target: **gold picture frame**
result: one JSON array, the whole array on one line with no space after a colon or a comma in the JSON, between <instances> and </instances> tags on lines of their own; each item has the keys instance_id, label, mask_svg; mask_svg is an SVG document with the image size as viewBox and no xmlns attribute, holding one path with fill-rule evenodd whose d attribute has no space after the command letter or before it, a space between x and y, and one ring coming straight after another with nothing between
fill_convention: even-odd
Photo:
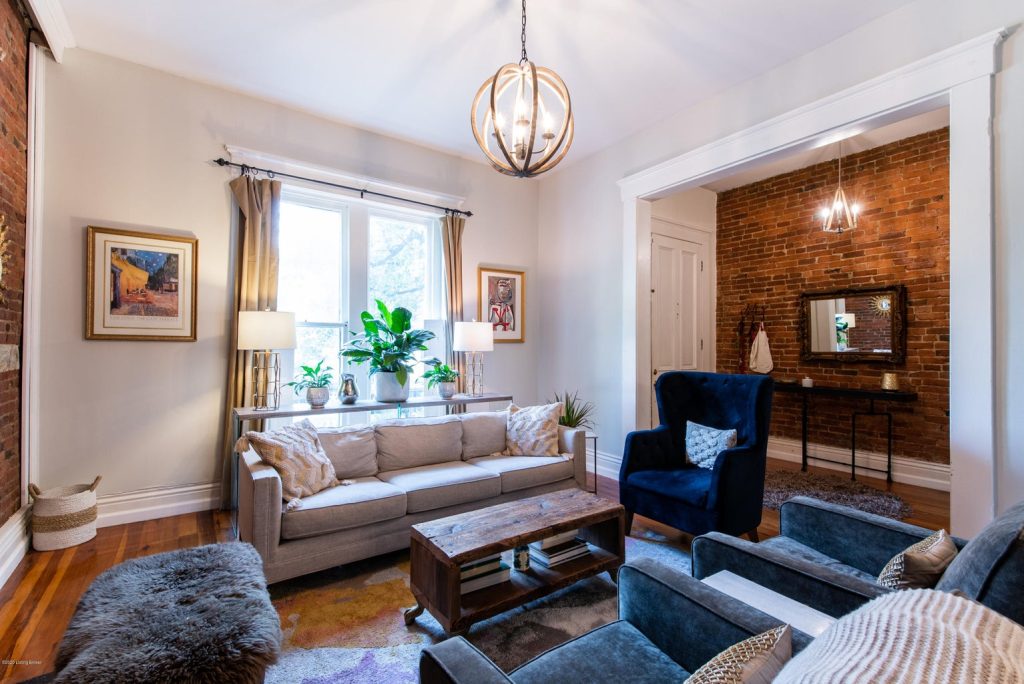
<instances>
[{"instance_id":1,"label":"gold picture frame","mask_svg":"<svg viewBox=\"0 0 1024 684\"><path fill-rule=\"evenodd\" d=\"M480 265L477 270L478 298L478 320L490 322L494 331L494 343L525 343L526 302L525 275L524 270L514 270Z\"/></svg>"},{"instance_id":2,"label":"gold picture frame","mask_svg":"<svg viewBox=\"0 0 1024 684\"><path fill-rule=\"evenodd\" d=\"M198 239L138 231L88 226L87 233L85 338L89 340L166 341L196 341Z\"/></svg>"}]
</instances>

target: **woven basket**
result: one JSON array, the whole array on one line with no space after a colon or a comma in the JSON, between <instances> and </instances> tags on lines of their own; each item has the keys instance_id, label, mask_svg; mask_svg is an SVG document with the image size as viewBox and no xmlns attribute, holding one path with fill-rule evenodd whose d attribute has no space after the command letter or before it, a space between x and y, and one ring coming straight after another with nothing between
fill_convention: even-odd
<instances>
[{"instance_id":1,"label":"woven basket","mask_svg":"<svg viewBox=\"0 0 1024 684\"><path fill-rule=\"evenodd\" d=\"M75 485L42 491L34 484L29 484L29 492L34 502L31 521L33 548L38 551L48 551L66 548L83 543L95 537L97 513L95 492L102 478L98 475L91 485Z\"/></svg>"}]
</instances>

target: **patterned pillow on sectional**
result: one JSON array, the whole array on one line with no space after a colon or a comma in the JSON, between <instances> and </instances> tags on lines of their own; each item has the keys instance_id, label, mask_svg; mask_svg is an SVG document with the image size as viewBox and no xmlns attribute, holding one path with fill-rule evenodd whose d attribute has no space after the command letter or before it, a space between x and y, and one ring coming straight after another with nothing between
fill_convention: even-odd
<instances>
[{"instance_id":1,"label":"patterned pillow on sectional","mask_svg":"<svg viewBox=\"0 0 1024 684\"><path fill-rule=\"evenodd\" d=\"M288 502L288 509L301 507L301 499L338 484L333 465L326 455L318 438L316 429L309 420L303 421L266 432L248 432L245 436L249 443L263 461L275 468L281 477L283 498Z\"/></svg>"},{"instance_id":2,"label":"patterned pillow on sectional","mask_svg":"<svg viewBox=\"0 0 1024 684\"><path fill-rule=\"evenodd\" d=\"M558 422L563 412L563 404L559 403L528 407L509 406L508 413L506 443L508 454L514 456L558 456L559 439Z\"/></svg>"}]
</instances>

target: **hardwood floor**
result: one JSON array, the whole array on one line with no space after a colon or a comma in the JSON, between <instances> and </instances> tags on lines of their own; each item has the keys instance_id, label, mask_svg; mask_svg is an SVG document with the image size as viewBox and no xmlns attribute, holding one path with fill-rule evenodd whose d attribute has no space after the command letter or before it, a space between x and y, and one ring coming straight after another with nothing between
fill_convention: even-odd
<instances>
[{"instance_id":1,"label":"hardwood floor","mask_svg":"<svg viewBox=\"0 0 1024 684\"><path fill-rule=\"evenodd\" d=\"M0 659L0 681L20 682L52 670L57 646L81 595L97 575L123 560L171 550L233 539L231 515L217 510L99 529L96 539L85 544L61 551L47 552L30 551L0 592ZM949 528L949 494L910 485L894 484L887 488L904 498L915 510L908 522L934 529ZM688 549L692 538L687 534L637 515L633 532L647 528L663 535ZM778 512L765 509L762 525L757 529L762 539L778 534ZM598 490L601 495L616 500L618 493L616 481L598 477ZM769 460L769 469L799 469L798 464ZM863 483L887 490L884 481L863 477ZM835 472L811 467L812 472Z\"/></svg>"}]
</instances>

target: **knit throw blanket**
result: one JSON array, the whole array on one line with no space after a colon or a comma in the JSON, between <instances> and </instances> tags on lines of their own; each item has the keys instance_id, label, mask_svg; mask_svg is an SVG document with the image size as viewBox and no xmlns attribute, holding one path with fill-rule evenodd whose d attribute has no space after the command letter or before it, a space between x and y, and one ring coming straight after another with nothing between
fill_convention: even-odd
<instances>
[{"instance_id":1,"label":"knit throw blanket","mask_svg":"<svg viewBox=\"0 0 1024 684\"><path fill-rule=\"evenodd\" d=\"M774 681L778 684L833 682L878 682L916 684L922 682L943 682L968 684L1024 682L1024 627L974 601L944 592L920 589L899 591L877 598L838 621L789 662Z\"/></svg>"}]
</instances>

